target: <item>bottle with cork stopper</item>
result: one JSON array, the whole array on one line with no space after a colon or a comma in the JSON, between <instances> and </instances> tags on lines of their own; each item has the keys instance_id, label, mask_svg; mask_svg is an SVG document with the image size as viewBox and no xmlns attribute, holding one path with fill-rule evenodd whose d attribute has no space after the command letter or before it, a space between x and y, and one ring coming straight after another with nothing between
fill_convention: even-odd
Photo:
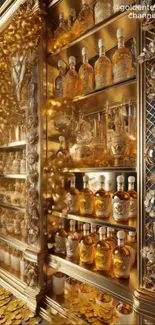
<instances>
[{"instance_id":1,"label":"bottle with cork stopper","mask_svg":"<svg viewBox=\"0 0 155 325\"><path fill-rule=\"evenodd\" d=\"M82 191L80 193L80 202L79 200L80 206L80 214L83 215L93 215L94 213L94 196L93 192L89 189L89 178L86 174L83 178L84 187Z\"/></svg>"},{"instance_id":2,"label":"bottle with cork stopper","mask_svg":"<svg viewBox=\"0 0 155 325\"><path fill-rule=\"evenodd\" d=\"M80 93L83 94L81 95L86 94L90 92L93 91L94 85L94 74L92 66L88 63L88 51L87 47L83 47L82 50L83 63L80 68L79 70L80 86Z\"/></svg>"},{"instance_id":3,"label":"bottle with cork stopper","mask_svg":"<svg viewBox=\"0 0 155 325\"><path fill-rule=\"evenodd\" d=\"M98 191L95 194L95 213L97 217L108 218L110 215L111 201L111 197L108 191L105 190L105 177L104 175L100 175L99 178L100 187Z\"/></svg>"},{"instance_id":4,"label":"bottle with cork stopper","mask_svg":"<svg viewBox=\"0 0 155 325\"><path fill-rule=\"evenodd\" d=\"M64 79L64 88L63 97L70 99L72 99L76 96L78 95L79 79L79 78L78 74L75 69L76 63L76 58L74 56L70 56L69 59L69 66L70 68L66 75Z\"/></svg>"},{"instance_id":5,"label":"bottle with cork stopper","mask_svg":"<svg viewBox=\"0 0 155 325\"><path fill-rule=\"evenodd\" d=\"M110 85L112 81L112 67L110 59L106 56L105 47L105 43L104 39L99 39L98 43L99 51L99 57L95 63L94 69L95 77L95 85L96 89L102 88L108 86L106 85Z\"/></svg>"},{"instance_id":6,"label":"bottle with cork stopper","mask_svg":"<svg viewBox=\"0 0 155 325\"><path fill-rule=\"evenodd\" d=\"M112 250L110 244L107 242L106 237L106 227L100 227L99 230L99 238L100 238L97 244L96 243L95 261L96 266L97 270L102 271L109 271L111 270L112 262Z\"/></svg>"},{"instance_id":7,"label":"bottle with cork stopper","mask_svg":"<svg viewBox=\"0 0 155 325\"><path fill-rule=\"evenodd\" d=\"M118 243L112 254L113 270L115 277L119 278L123 278L125 279L129 278L130 274L131 264L131 255L129 250L124 244L125 236L125 232L123 231L118 231L117 235L118 241Z\"/></svg>"},{"instance_id":8,"label":"bottle with cork stopper","mask_svg":"<svg viewBox=\"0 0 155 325\"><path fill-rule=\"evenodd\" d=\"M77 259L79 255L79 251L78 247L79 241L79 236L75 229L76 225L76 221L74 220L70 220L70 230L66 238L66 254L68 258L73 259Z\"/></svg>"},{"instance_id":9,"label":"bottle with cork stopper","mask_svg":"<svg viewBox=\"0 0 155 325\"><path fill-rule=\"evenodd\" d=\"M112 198L113 204L113 218L117 221L128 221L129 217L129 216L130 197L128 193L124 191L124 177L125 176L121 175L117 177L117 192L114 193Z\"/></svg>"},{"instance_id":10,"label":"bottle with cork stopper","mask_svg":"<svg viewBox=\"0 0 155 325\"><path fill-rule=\"evenodd\" d=\"M80 262L87 265L92 264L94 263L95 245L93 239L90 237L89 226L90 228L89 224L84 224L83 227L83 235L79 244L80 256Z\"/></svg>"},{"instance_id":11,"label":"bottle with cork stopper","mask_svg":"<svg viewBox=\"0 0 155 325\"><path fill-rule=\"evenodd\" d=\"M137 216L137 192L134 190L135 178L134 176L130 176L129 178L128 176L128 189L127 193L129 194L130 198L130 203L129 214L129 218L136 218Z\"/></svg>"}]
</instances>

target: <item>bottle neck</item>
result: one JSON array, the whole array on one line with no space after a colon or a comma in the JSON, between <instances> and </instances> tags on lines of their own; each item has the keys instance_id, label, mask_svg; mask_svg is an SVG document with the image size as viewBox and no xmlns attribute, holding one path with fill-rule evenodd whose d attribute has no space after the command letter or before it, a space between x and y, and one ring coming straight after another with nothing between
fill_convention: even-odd
<instances>
[{"instance_id":1,"label":"bottle neck","mask_svg":"<svg viewBox=\"0 0 155 325\"><path fill-rule=\"evenodd\" d=\"M117 183L117 190L120 191L124 191L124 183Z\"/></svg>"},{"instance_id":2,"label":"bottle neck","mask_svg":"<svg viewBox=\"0 0 155 325\"><path fill-rule=\"evenodd\" d=\"M70 232L75 232L75 226L71 225L70 226Z\"/></svg>"},{"instance_id":3,"label":"bottle neck","mask_svg":"<svg viewBox=\"0 0 155 325\"><path fill-rule=\"evenodd\" d=\"M89 187L89 182L84 182L84 189L88 189Z\"/></svg>"},{"instance_id":4,"label":"bottle neck","mask_svg":"<svg viewBox=\"0 0 155 325\"><path fill-rule=\"evenodd\" d=\"M59 68L59 74L60 76L64 76L65 72L64 74L64 69L61 65Z\"/></svg>"},{"instance_id":5,"label":"bottle neck","mask_svg":"<svg viewBox=\"0 0 155 325\"><path fill-rule=\"evenodd\" d=\"M122 36L118 38L118 48L120 48L124 47L124 37Z\"/></svg>"},{"instance_id":6,"label":"bottle neck","mask_svg":"<svg viewBox=\"0 0 155 325\"><path fill-rule=\"evenodd\" d=\"M70 64L70 70L75 70L75 65L72 61Z\"/></svg>"},{"instance_id":7,"label":"bottle neck","mask_svg":"<svg viewBox=\"0 0 155 325\"><path fill-rule=\"evenodd\" d=\"M96 231L96 226L92 225L94 226L91 225L91 233L95 233Z\"/></svg>"},{"instance_id":8,"label":"bottle neck","mask_svg":"<svg viewBox=\"0 0 155 325\"><path fill-rule=\"evenodd\" d=\"M70 184L71 189L72 188L75 188L75 181L73 179Z\"/></svg>"},{"instance_id":9,"label":"bottle neck","mask_svg":"<svg viewBox=\"0 0 155 325\"><path fill-rule=\"evenodd\" d=\"M99 51L99 55L100 57L105 56L105 47L103 46L101 47L100 47Z\"/></svg>"},{"instance_id":10,"label":"bottle neck","mask_svg":"<svg viewBox=\"0 0 155 325\"><path fill-rule=\"evenodd\" d=\"M109 231L107 233L107 238L111 238L112 237L112 233L113 232Z\"/></svg>"},{"instance_id":11,"label":"bottle neck","mask_svg":"<svg viewBox=\"0 0 155 325\"><path fill-rule=\"evenodd\" d=\"M82 223L79 222L78 225L78 231L81 232L82 230Z\"/></svg>"},{"instance_id":12,"label":"bottle neck","mask_svg":"<svg viewBox=\"0 0 155 325\"><path fill-rule=\"evenodd\" d=\"M84 232L84 236L88 236L89 234L89 230L84 230L83 234Z\"/></svg>"},{"instance_id":13,"label":"bottle neck","mask_svg":"<svg viewBox=\"0 0 155 325\"><path fill-rule=\"evenodd\" d=\"M124 246L124 239L118 239L118 246Z\"/></svg>"},{"instance_id":14,"label":"bottle neck","mask_svg":"<svg viewBox=\"0 0 155 325\"><path fill-rule=\"evenodd\" d=\"M104 234L100 234L100 239L101 241L106 239L106 235Z\"/></svg>"},{"instance_id":15,"label":"bottle neck","mask_svg":"<svg viewBox=\"0 0 155 325\"><path fill-rule=\"evenodd\" d=\"M83 64L89 63L88 62L88 58L86 53L84 56L83 54Z\"/></svg>"},{"instance_id":16,"label":"bottle neck","mask_svg":"<svg viewBox=\"0 0 155 325\"><path fill-rule=\"evenodd\" d=\"M128 186L128 190L134 190L134 183L129 183Z\"/></svg>"},{"instance_id":17,"label":"bottle neck","mask_svg":"<svg viewBox=\"0 0 155 325\"><path fill-rule=\"evenodd\" d=\"M66 145L65 146L65 141L63 140L61 141L60 142L60 149L65 149Z\"/></svg>"},{"instance_id":18,"label":"bottle neck","mask_svg":"<svg viewBox=\"0 0 155 325\"><path fill-rule=\"evenodd\" d=\"M105 190L105 183L103 182L100 183L100 188Z\"/></svg>"}]
</instances>

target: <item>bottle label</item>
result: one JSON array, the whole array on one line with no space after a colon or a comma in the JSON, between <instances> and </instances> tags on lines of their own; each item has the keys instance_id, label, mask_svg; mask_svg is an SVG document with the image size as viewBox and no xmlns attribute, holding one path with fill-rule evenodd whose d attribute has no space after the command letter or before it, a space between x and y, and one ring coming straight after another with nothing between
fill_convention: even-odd
<instances>
[{"instance_id":1,"label":"bottle label","mask_svg":"<svg viewBox=\"0 0 155 325\"><path fill-rule=\"evenodd\" d=\"M96 216L101 217L103 217L108 218L110 214L110 198L96 197L95 200L95 212Z\"/></svg>"},{"instance_id":2,"label":"bottle label","mask_svg":"<svg viewBox=\"0 0 155 325\"><path fill-rule=\"evenodd\" d=\"M117 256L118 257L114 256L113 259L113 267L114 275L118 278L122 277L127 278L128 278L130 274L131 262L131 257L129 256L119 256L121 255Z\"/></svg>"},{"instance_id":3,"label":"bottle label","mask_svg":"<svg viewBox=\"0 0 155 325\"><path fill-rule=\"evenodd\" d=\"M68 257L76 257L78 252L78 247L79 241L77 240L73 240L70 238L69 237L66 241L66 252Z\"/></svg>"},{"instance_id":4,"label":"bottle label","mask_svg":"<svg viewBox=\"0 0 155 325\"><path fill-rule=\"evenodd\" d=\"M97 249L95 257L95 263L98 270L109 270L111 266L110 260L111 262L111 257L109 253L109 251L105 250L104 251L101 247L100 249Z\"/></svg>"},{"instance_id":5,"label":"bottle label","mask_svg":"<svg viewBox=\"0 0 155 325\"><path fill-rule=\"evenodd\" d=\"M114 83L117 82L121 81L131 76L130 75L132 65L132 61L129 56L121 55L123 56L119 58L119 62L116 67L113 68L113 77Z\"/></svg>"},{"instance_id":6,"label":"bottle label","mask_svg":"<svg viewBox=\"0 0 155 325\"><path fill-rule=\"evenodd\" d=\"M129 209L130 201L128 200L124 200L114 199L113 202L113 216L116 221L123 220L128 220L129 216Z\"/></svg>"},{"instance_id":7,"label":"bottle label","mask_svg":"<svg viewBox=\"0 0 155 325\"><path fill-rule=\"evenodd\" d=\"M111 14L111 8L109 4L109 7L107 2L107 4L103 4L101 1L96 3L94 12L95 14L95 24L97 24L109 17Z\"/></svg>"},{"instance_id":8,"label":"bottle label","mask_svg":"<svg viewBox=\"0 0 155 325\"><path fill-rule=\"evenodd\" d=\"M77 213L79 210L79 196L77 195L71 195L69 192L67 195L67 203L68 211L71 213Z\"/></svg>"},{"instance_id":9,"label":"bottle label","mask_svg":"<svg viewBox=\"0 0 155 325\"><path fill-rule=\"evenodd\" d=\"M130 198L130 202L129 217L132 218L133 218L137 216L137 200L132 198Z\"/></svg>"},{"instance_id":10,"label":"bottle label","mask_svg":"<svg viewBox=\"0 0 155 325\"><path fill-rule=\"evenodd\" d=\"M83 263L89 263L89 262L93 263L94 259L94 246L87 246L81 245L79 246L80 250L80 261Z\"/></svg>"},{"instance_id":11,"label":"bottle label","mask_svg":"<svg viewBox=\"0 0 155 325\"><path fill-rule=\"evenodd\" d=\"M92 196L88 195L81 195L80 200L80 212L82 215L86 214L90 215L94 213L94 200Z\"/></svg>"},{"instance_id":12,"label":"bottle label","mask_svg":"<svg viewBox=\"0 0 155 325\"><path fill-rule=\"evenodd\" d=\"M65 238L58 235L56 235L55 238L55 252L57 253L64 254L65 252L65 245L66 241L65 243Z\"/></svg>"}]
</instances>

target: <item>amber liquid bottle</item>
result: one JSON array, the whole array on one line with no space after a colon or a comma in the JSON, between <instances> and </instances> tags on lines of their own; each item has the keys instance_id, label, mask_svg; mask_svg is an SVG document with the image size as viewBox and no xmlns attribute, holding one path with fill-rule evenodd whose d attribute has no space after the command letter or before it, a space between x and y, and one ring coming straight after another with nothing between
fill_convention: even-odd
<instances>
[{"instance_id":1,"label":"amber liquid bottle","mask_svg":"<svg viewBox=\"0 0 155 325\"><path fill-rule=\"evenodd\" d=\"M96 224L91 223L91 231L90 236L94 242L95 246L99 240L99 236L97 231L96 228Z\"/></svg>"},{"instance_id":2,"label":"amber liquid bottle","mask_svg":"<svg viewBox=\"0 0 155 325\"><path fill-rule=\"evenodd\" d=\"M82 191L80 193L80 214L83 215L93 215L94 211L94 196L93 192L89 189L89 178L86 174L83 178L84 183L84 187Z\"/></svg>"},{"instance_id":3,"label":"amber liquid bottle","mask_svg":"<svg viewBox=\"0 0 155 325\"><path fill-rule=\"evenodd\" d=\"M84 224L83 227L83 236L79 244L80 256L80 262L84 264L93 264L94 262L95 247L93 239L90 237L89 232L89 224Z\"/></svg>"},{"instance_id":4,"label":"amber liquid bottle","mask_svg":"<svg viewBox=\"0 0 155 325\"><path fill-rule=\"evenodd\" d=\"M95 85L96 89L102 88L107 86L107 85L111 84L112 80L112 67L110 59L106 56L104 42L103 38L98 41L99 51L99 57L97 61L96 60L94 68L95 76Z\"/></svg>"},{"instance_id":5,"label":"amber liquid bottle","mask_svg":"<svg viewBox=\"0 0 155 325\"><path fill-rule=\"evenodd\" d=\"M90 6L89 1L90 0L82 0L82 8L74 24L73 28L73 32L76 37L77 37L86 31L94 26L93 12Z\"/></svg>"},{"instance_id":6,"label":"amber liquid bottle","mask_svg":"<svg viewBox=\"0 0 155 325\"><path fill-rule=\"evenodd\" d=\"M99 178L100 185L100 189L95 193L95 213L97 217L108 218L110 216L111 202L111 197L108 191L105 190L105 178L102 174Z\"/></svg>"},{"instance_id":7,"label":"amber liquid bottle","mask_svg":"<svg viewBox=\"0 0 155 325\"><path fill-rule=\"evenodd\" d=\"M70 56L69 59L69 63L70 69L67 73L64 79L64 88L63 97L70 99L72 99L76 96L78 95L79 79L79 77L76 71L75 72L76 58L74 56Z\"/></svg>"},{"instance_id":8,"label":"amber liquid bottle","mask_svg":"<svg viewBox=\"0 0 155 325\"><path fill-rule=\"evenodd\" d=\"M68 212L71 213L78 213L79 211L79 190L75 188L75 176L73 176L75 175L71 176L70 181L71 179L70 189L68 190L67 197Z\"/></svg>"},{"instance_id":9,"label":"amber liquid bottle","mask_svg":"<svg viewBox=\"0 0 155 325\"><path fill-rule=\"evenodd\" d=\"M109 243L112 250L117 246L117 242L115 238L114 236L113 238L113 232L112 234L113 229L111 227L107 227L107 237L106 241Z\"/></svg>"},{"instance_id":10,"label":"amber liquid bottle","mask_svg":"<svg viewBox=\"0 0 155 325\"><path fill-rule=\"evenodd\" d=\"M104 227L100 227L99 232L100 236L100 240L98 242L96 246L95 258L95 262L97 270L102 271L110 271L112 263L112 250L110 244L107 242L106 237L106 228Z\"/></svg>"},{"instance_id":11,"label":"amber liquid bottle","mask_svg":"<svg viewBox=\"0 0 155 325\"><path fill-rule=\"evenodd\" d=\"M128 178L128 189L127 193L129 194L130 198L130 203L129 214L129 218L136 218L137 216L137 193L134 189L135 179L135 177L131 176L129 177Z\"/></svg>"},{"instance_id":12,"label":"amber liquid bottle","mask_svg":"<svg viewBox=\"0 0 155 325\"><path fill-rule=\"evenodd\" d=\"M125 235L124 231L118 231L117 236L118 240L118 244L116 248L113 251L112 257L113 265L113 270L115 277L120 278L125 278L123 279L129 278L130 274L131 264L131 255L129 250L124 244Z\"/></svg>"},{"instance_id":13,"label":"amber liquid bottle","mask_svg":"<svg viewBox=\"0 0 155 325\"><path fill-rule=\"evenodd\" d=\"M75 231L76 221L74 220L70 220L70 230L66 239L66 254L68 258L73 259L74 259L74 260L78 258L79 254L79 247L78 249L79 241L79 236L77 232Z\"/></svg>"},{"instance_id":14,"label":"amber liquid bottle","mask_svg":"<svg viewBox=\"0 0 155 325\"><path fill-rule=\"evenodd\" d=\"M114 193L112 198L113 202L113 216L116 221L128 221L129 217L129 216L130 197L128 193L124 191L124 177L121 175L117 177L117 192Z\"/></svg>"},{"instance_id":15,"label":"amber liquid bottle","mask_svg":"<svg viewBox=\"0 0 155 325\"><path fill-rule=\"evenodd\" d=\"M127 238L127 242L126 240L125 246L129 249L131 256L131 267L133 267L136 261L137 246L136 237L136 232L129 232Z\"/></svg>"},{"instance_id":16,"label":"amber liquid bottle","mask_svg":"<svg viewBox=\"0 0 155 325\"><path fill-rule=\"evenodd\" d=\"M80 94L86 94L92 91L93 91L94 85L94 74L92 66L88 63L88 51L86 47L85 46L82 50L83 63L80 68L79 70L80 86Z\"/></svg>"},{"instance_id":17,"label":"amber liquid bottle","mask_svg":"<svg viewBox=\"0 0 155 325\"><path fill-rule=\"evenodd\" d=\"M65 230L64 229L64 224L63 222L59 224L59 229L55 236L55 253L61 254L65 255L66 253L66 240L67 234Z\"/></svg>"}]
</instances>

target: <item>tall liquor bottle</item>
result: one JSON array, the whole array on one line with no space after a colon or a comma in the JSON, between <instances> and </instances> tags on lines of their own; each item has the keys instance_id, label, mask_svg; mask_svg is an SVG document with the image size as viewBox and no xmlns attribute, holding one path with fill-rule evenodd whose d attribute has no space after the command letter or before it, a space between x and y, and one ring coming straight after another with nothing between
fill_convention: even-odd
<instances>
[{"instance_id":1,"label":"tall liquor bottle","mask_svg":"<svg viewBox=\"0 0 155 325\"><path fill-rule=\"evenodd\" d=\"M83 235L83 223L79 221L78 224L78 232L77 230L79 237L79 239L80 241Z\"/></svg>"},{"instance_id":2,"label":"tall liquor bottle","mask_svg":"<svg viewBox=\"0 0 155 325\"><path fill-rule=\"evenodd\" d=\"M123 28L119 28L117 31L118 47L118 48L115 52L112 59L113 69L113 78L114 82L118 82L124 80L129 77L130 77L132 69L132 58L131 54L129 50L124 44L124 30Z\"/></svg>"},{"instance_id":3,"label":"tall liquor bottle","mask_svg":"<svg viewBox=\"0 0 155 325\"><path fill-rule=\"evenodd\" d=\"M135 177L131 176L129 177L128 178L128 189L127 193L129 194L130 198L130 205L129 214L129 218L133 218L137 217L137 193L134 189L135 179Z\"/></svg>"},{"instance_id":4,"label":"tall liquor bottle","mask_svg":"<svg viewBox=\"0 0 155 325\"><path fill-rule=\"evenodd\" d=\"M112 216L113 212L112 195L113 197L112 185L112 181L111 180L107 180L106 183L106 188L110 195L110 216Z\"/></svg>"},{"instance_id":5,"label":"tall liquor bottle","mask_svg":"<svg viewBox=\"0 0 155 325\"><path fill-rule=\"evenodd\" d=\"M112 250L117 246L117 242L114 236L113 235L113 229L111 227L107 227L107 237L106 241L109 243Z\"/></svg>"},{"instance_id":6,"label":"tall liquor bottle","mask_svg":"<svg viewBox=\"0 0 155 325\"><path fill-rule=\"evenodd\" d=\"M95 76L95 85L96 89L98 89L106 86L110 84L111 84L112 78L112 67L110 59L106 56L105 52L104 39L100 39L98 42L99 50L99 57L97 61L96 60L94 68Z\"/></svg>"},{"instance_id":7,"label":"tall liquor bottle","mask_svg":"<svg viewBox=\"0 0 155 325\"><path fill-rule=\"evenodd\" d=\"M94 262L95 247L94 242L90 236L89 233L89 224L84 224L83 227L83 236L79 244L80 256L80 262L84 264L93 264Z\"/></svg>"},{"instance_id":8,"label":"tall liquor bottle","mask_svg":"<svg viewBox=\"0 0 155 325\"><path fill-rule=\"evenodd\" d=\"M113 270L115 277L120 278L129 278L130 274L131 264L131 257L129 249L124 245L125 234L124 231L118 231L117 236L118 240L118 244L117 246L113 251L112 256L113 266Z\"/></svg>"},{"instance_id":9,"label":"tall liquor bottle","mask_svg":"<svg viewBox=\"0 0 155 325\"><path fill-rule=\"evenodd\" d=\"M69 59L69 63L70 69L67 73L64 79L64 91L63 95L65 98L69 98L73 99L78 93L79 81L79 77L76 71L75 72L76 58L74 56L70 56Z\"/></svg>"},{"instance_id":10,"label":"tall liquor bottle","mask_svg":"<svg viewBox=\"0 0 155 325\"><path fill-rule=\"evenodd\" d=\"M80 214L83 215L93 215L94 211L94 196L93 192L89 189L89 178L86 174L83 178L84 186L83 190L80 193Z\"/></svg>"},{"instance_id":11,"label":"tall liquor bottle","mask_svg":"<svg viewBox=\"0 0 155 325\"><path fill-rule=\"evenodd\" d=\"M81 94L85 94L91 92L93 90L94 86L94 75L92 66L88 63L88 51L86 47L83 47L82 50L83 63L80 68L79 70L80 86L80 92Z\"/></svg>"},{"instance_id":12,"label":"tall liquor bottle","mask_svg":"<svg viewBox=\"0 0 155 325\"><path fill-rule=\"evenodd\" d=\"M94 9L95 24L97 24L109 17L112 13L112 5L111 1L103 0L97 0Z\"/></svg>"},{"instance_id":13,"label":"tall liquor bottle","mask_svg":"<svg viewBox=\"0 0 155 325\"><path fill-rule=\"evenodd\" d=\"M133 267L135 263L136 257L137 248L136 237L136 233L134 232L129 232L127 238L127 242L126 240L125 246L129 249L131 257L131 267Z\"/></svg>"},{"instance_id":14,"label":"tall liquor bottle","mask_svg":"<svg viewBox=\"0 0 155 325\"><path fill-rule=\"evenodd\" d=\"M63 254L63 256L66 252L66 240L67 234L65 230L64 229L64 223L62 220L61 223L59 225L59 229L55 236L55 252L59 254Z\"/></svg>"},{"instance_id":15,"label":"tall liquor bottle","mask_svg":"<svg viewBox=\"0 0 155 325\"><path fill-rule=\"evenodd\" d=\"M66 253L67 257L73 259L77 259L79 254L79 248L78 250L79 240L79 236L77 232L75 231L76 221L74 220L70 220L70 232L69 232L67 237L66 240Z\"/></svg>"},{"instance_id":16,"label":"tall liquor bottle","mask_svg":"<svg viewBox=\"0 0 155 325\"><path fill-rule=\"evenodd\" d=\"M124 177L121 175L117 177L117 192L114 193L112 198L113 204L113 218L117 221L128 221L129 217L130 198L130 197L128 193L124 191Z\"/></svg>"},{"instance_id":17,"label":"tall liquor bottle","mask_svg":"<svg viewBox=\"0 0 155 325\"><path fill-rule=\"evenodd\" d=\"M99 231L100 237L100 239L96 246L95 258L95 262L97 270L102 271L110 271L112 263L112 250L110 244L107 242L106 237L106 228L104 227L100 227Z\"/></svg>"},{"instance_id":18,"label":"tall liquor bottle","mask_svg":"<svg viewBox=\"0 0 155 325\"><path fill-rule=\"evenodd\" d=\"M72 175L71 178L70 189L68 190L67 197L68 208L68 212L73 213L78 213L79 211L79 193L78 189L75 188L75 175Z\"/></svg>"},{"instance_id":19,"label":"tall liquor bottle","mask_svg":"<svg viewBox=\"0 0 155 325\"><path fill-rule=\"evenodd\" d=\"M57 29L54 34L53 45L53 50L56 50L60 48L65 45L66 45L65 39L64 36L67 31L67 25L64 18L64 13L60 13L59 16L59 25Z\"/></svg>"},{"instance_id":20,"label":"tall liquor bottle","mask_svg":"<svg viewBox=\"0 0 155 325\"><path fill-rule=\"evenodd\" d=\"M63 95L64 82L65 74L65 65L63 61L61 60L59 60L58 63L59 74L55 80L55 90L54 94L56 98L58 97L62 97Z\"/></svg>"},{"instance_id":21,"label":"tall liquor bottle","mask_svg":"<svg viewBox=\"0 0 155 325\"><path fill-rule=\"evenodd\" d=\"M91 7L89 3L89 0L82 0L82 8L77 18L73 27L73 31L76 36L76 37L80 35L86 31L94 26L93 12Z\"/></svg>"},{"instance_id":22,"label":"tall liquor bottle","mask_svg":"<svg viewBox=\"0 0 155 325\"><path fill-rule=\"evenodd\" d=\"M107 218L110 216L110 212L111 204L110 206L111 201L111 197L109 193L105 189L105 178L102 174L100 177L99 175L100 188L95 194L95 213L97 217Z\"/></svg>"},{"instance_id":23,"label":"tall liquor bottle","mask_svg":"<svg viewBox=\"0 0 155 325\"><path fill-rule=\"evenodd\" d=\"M93 240L95 245L99 240L99 236L98 233L96 229L96 224L91 223L91 231L90 236Z\"/></svg>"}]
</instances>

